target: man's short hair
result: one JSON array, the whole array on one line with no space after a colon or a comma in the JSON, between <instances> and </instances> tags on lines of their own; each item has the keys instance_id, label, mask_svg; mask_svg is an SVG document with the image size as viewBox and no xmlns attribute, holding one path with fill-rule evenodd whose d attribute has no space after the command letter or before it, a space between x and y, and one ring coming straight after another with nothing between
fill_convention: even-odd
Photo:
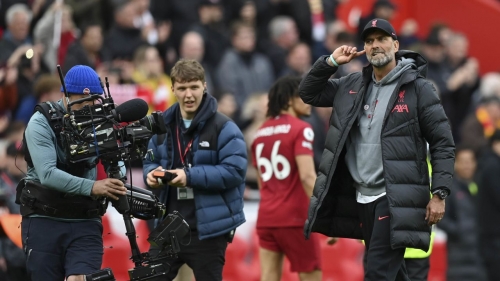
<instances>
[{"instance_id":1,"label":"man's short hair","mask_svg":"<svg viewBox=\"0 0 500 281\"><path fill-rule=\"evenodd\" d=\"M476 157L476 153L474 149L471 145L462 143L456 145L455 151L455 155L457 155L462 152L467 151L469 151L473 153L475 159Z\"/></svg>"},{"instance_id":2,"label":"man's short hair","mask_svg":"<svg viewBox=\"0 0 500 281\"><path fill-rule=\"evenodd\" d=\"M172 83L173 86L177 82L181 83L197 81L205 82L205 72L203 67L198 61L190 59L182 59L178 61L173 67L170 74Z\"/></svg>"},{"instance_id":3,"label":"man's short hair","mask_svg":"<svg viewBox=\"0 0 500 281\"><path fill-rule=\"evenodd\" d=\"M269 30L270 38L272 39L276 39L286 32L289 24L294 24L294 19L288 16L278 16L273 18L269 24Z\"/></svg>"},{"instance_id":4,"label":"man's short hair","mask_svg":"<svg viewBox=\"0 0 500 281\"><path fill-rule=\"evenodd\" d=\"M98 22L94 21L90 21L92 22L85 23L81 25L80 32L81 33L80 38L85 36L87 32L90 28L97 27L101 28L102 31L102 27Z\"/></svg>"},{"instance_id":5,"label":"man's short hair","mask_svg":"<svg viewBox=\"0 0 500 281\"><path fill-rule=\"evenodd\" d=\"M16 13L20 12L25 13L28 19L28 22L31 22L32 18L32 13L30 9L25 4L17 3L19 4L15 4L10 7L9 8L6 13L6 21L7 25L11 24L13 20Z\"/></svg>"},{"instance_id":6,"label":"man's short hair","mask_svg":"<svg viewBox=\"0 0 500 281\"><path fill-rule=\"evenodd\" d=\"M255 32L255 30L254 26L248 23L241 21L235 21L231 26L231 38L233 38L239 33L241 29L247 28L253 30L251 31Z\"/></svg>"},{"instance_id":7,"label":"man's short hair","mask_svg":"<svg viewBox=\"0 0 500 281\"><path fill-rule=\"evenodd\" d=\"M34 86L34 95L37 99L41 97L43 94L48 93L54 90L58 91L61 84L60 79L56 76L54 75L44 74L39 77Z\"/></svg>"},{"instance_id":8,"label":"man's short hair","mask_svg":"<svg viewBox=\"0 0 500 281\"><path fill-rule=\"evenodd\" d=\"M11 157L15 157L24 156L25 154L21 143L19 142L12 142L8 144L6 148L6 155Z\"/></svg>"}]
</instances>

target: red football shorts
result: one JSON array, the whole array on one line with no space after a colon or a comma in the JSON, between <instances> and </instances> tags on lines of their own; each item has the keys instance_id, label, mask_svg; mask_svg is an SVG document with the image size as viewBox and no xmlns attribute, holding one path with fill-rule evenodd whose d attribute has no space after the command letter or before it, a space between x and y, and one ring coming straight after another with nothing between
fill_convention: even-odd
<instances>
[{"instance_id":1,"label":"red football shorts","mask_svg":"<svg viewBox=\"0 0 500 281\"><path fill-rule=\"evenodd\" d=\"M257 228L257 233L259 237L259 241L260 247L271 251L284 253L290 262L292 272L309 272L321 269L321 257L319 237L315 234L311 234L309 240L306 240L304 236L302 227L290 227L286 228Z\"/></svg>"}]
</instances>

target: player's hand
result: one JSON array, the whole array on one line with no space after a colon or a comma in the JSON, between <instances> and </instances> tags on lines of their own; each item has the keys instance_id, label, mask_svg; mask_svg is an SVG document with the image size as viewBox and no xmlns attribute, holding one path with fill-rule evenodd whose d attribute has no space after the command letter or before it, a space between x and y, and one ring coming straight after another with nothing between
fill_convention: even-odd
<instances>
[{"instance_id":1,"label":"player's hand","mask_svg":"<svg viewBox=\"0 0 500 281\"><path fill-rule=\"evenodd\" d=\"M428 221L428 224L431 225L438 223L443 217L445 213L445 200L440 199L438 195L433 195L432 199L429 202L426 209L426 215L425 220Z\"/></svg>"},{"instance_id":2,"label":"player's hand","mask_svg":"<svg viewBox=\"0 0 500 281\"><path fill-rule=\"evenodd\" d=\"M166 170L169 172L177 175L173 180L168 183L169 185L177 187L186 187L187 183L187 179L185 171L182 169L176 169L174 170Z\"/></svg>"},{"instance_id":3,"label":"player's hand","mask_svg":"<svg viewBox=\"0 0 500 281\"><path fill-rule=\"evenodd\" d=\"M156 188L160 186L160 184L156 178L154 177L153 176L153 172L156 170L161 170L163 169L162 166L159 166L155 169L150 171L147 175L146 181L149 187L154 188Z\"/></svg>"},{"instance_id":4,"label":"player's hand","mask_svg":"<svg viewBox=\"0 0 500 281\"><path fill-rule=\"evenodd\" d=\"M327 240L327 245L333 245L338 242L339 238L337 237L329 237Z\"/></svg>"},{"instance_id":5,"label":"player's hand","mask_svg":"<svg viewBox=\"0 0 500 281\"><path fill-rule=\"evenodd\" d=\"M95 182L92 188L91 195L98 196L102 196L107 197L111 199L118 200L117 196L126 194L126 189L122 181L118 179L111 178L107 178L107 179L100 180Z\"/></svg>"},{"instance_id":6,"label":"player's hand","mask_svg":"<svg viewBox=\"0 0 500 281\"><path fill-rule=\"evenodd\" d=\"M358 48L350 46L344 45L342 46L337 48L332 54L333 57L337 64L340 65L348 63L353 59L362 55L366 53L365 49L357 53L357 49Z\"/></svg>"}]
</instances>

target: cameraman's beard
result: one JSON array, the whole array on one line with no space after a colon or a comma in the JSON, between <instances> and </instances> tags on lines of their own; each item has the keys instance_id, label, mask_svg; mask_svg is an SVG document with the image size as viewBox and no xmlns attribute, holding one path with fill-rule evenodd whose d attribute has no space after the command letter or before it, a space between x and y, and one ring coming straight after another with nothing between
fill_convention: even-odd
<instances>
[{"instance_id":1,"label":"cameraman's beard","mask_svg":"<svg viewBox=\"0 0 500 281\"><path fill-rule=\"evenodd\" d=\"M380 68L385 66L389 64L393 59L393 57L386 53L379 53L383 55L380 57L375 58L371 57L372 58L368 59L371 64L375 67Z\"/></svg>"}]
</instances>

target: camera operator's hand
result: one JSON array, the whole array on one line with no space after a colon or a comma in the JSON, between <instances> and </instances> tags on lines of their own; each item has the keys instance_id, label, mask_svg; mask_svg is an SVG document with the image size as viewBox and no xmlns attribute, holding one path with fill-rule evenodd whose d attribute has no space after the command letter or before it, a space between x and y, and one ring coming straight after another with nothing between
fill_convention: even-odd
<instances>
[{"instance_id":1,"label":"camera operator's hand","mask_svg":"<svg viewBox=\"0 0 500 281\"><path fill-rule=\"evenodd\" d=\"M161 170L163 169L161 165L154 170L150 171L147 175L147 182L148 186L152 188L156 188L160 186L160 184L156 178L154 177L153 176L153 172L156 170Z\"/></svg>"},{"instance_id":2,"label":"camera operator's hand","mask_svg":"<svg viewBox=\"0 0 500 281\"><path fill-rule=\"evenodd\" d=\"M186 187L187 183L187 180L185 171L182 169L176 169L174 170L166 170L169 172L177 175L173 180L169 182L169 185L177 187Z\"/></svg>"},{"instance_id":3,"label":"camera operator's hand","mask_svg":"<svg viewBox=\"0 0 500 281\"><path fill-rule=\"evenodd\" d=\"M124 186L123 182L117 179L112 178L109 178L101 180L95 182L92 188L91 194L97 196L102 196L107 197L114 200L118 200L118 195L125 195L126 193L126 189Z\"/></svg>"}]
</instances>

